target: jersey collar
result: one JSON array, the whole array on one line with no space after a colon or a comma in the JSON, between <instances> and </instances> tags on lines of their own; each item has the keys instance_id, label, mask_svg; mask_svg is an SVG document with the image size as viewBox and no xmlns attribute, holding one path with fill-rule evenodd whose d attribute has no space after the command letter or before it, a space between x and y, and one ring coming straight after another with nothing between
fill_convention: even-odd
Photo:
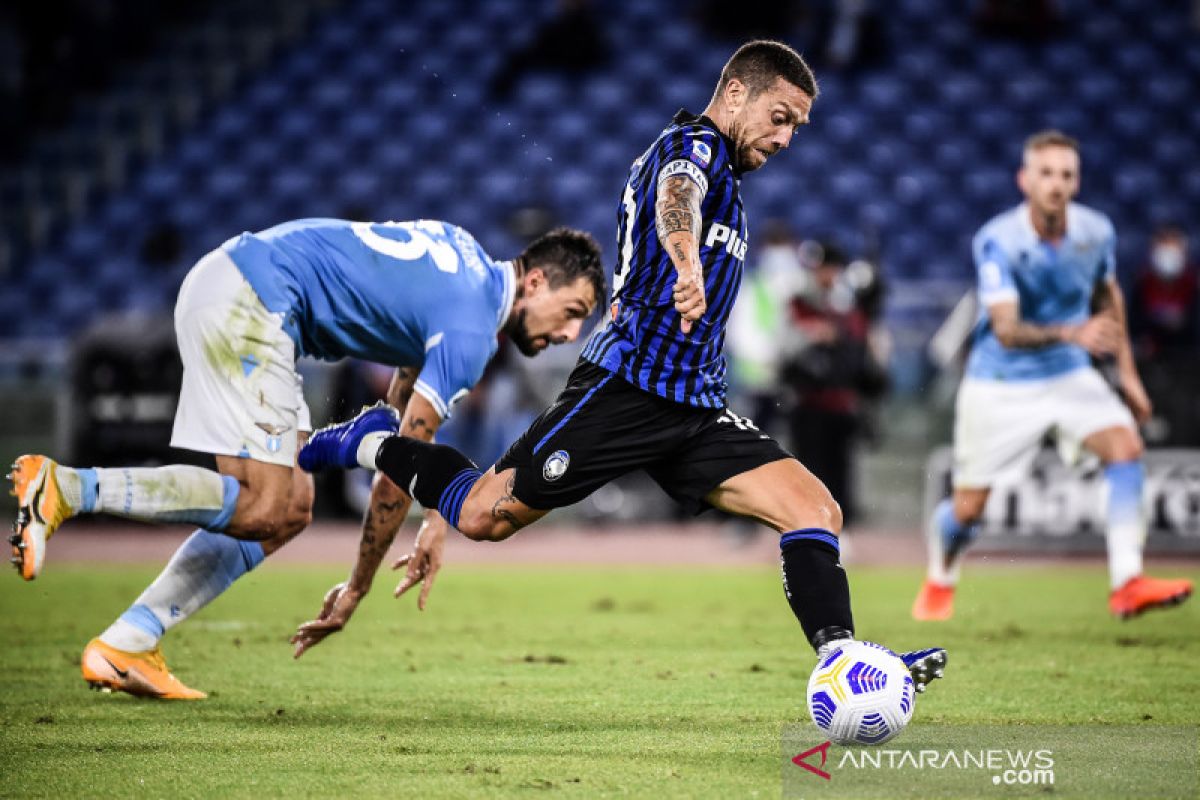
<instances>
[{"instance_id":1,"label":"jersey collar","mask_svg":"<svg viewBox=\"0 0 1200 800\"><path fill-rule=\"evenodd\" d=\"M697 115L681 107L672 119L672 123L676 125L694 124L709 128L719 136L725 147L727 161L736 178L740 178L742 173L736 166L733 156L736 152L733 141L720 130L712 119L705 115Z\"/></svg>"},{"instance_id":2,"label":"jersey collar","mask_svg":"<svg viewBox=\"0 0 1200 800\"><path fill-rule=\"evenodd\" d=\"M1018 212L1021 228L1033 243L1045 243L1034 226L1032 220L1032 212L1028 202L1023 202L1018 208ZM1066 218L1063 240L1064 243L1070 240L1073 232L1077 229L1077 221L1078 213L1075 203L1068 203L1065 214Z\"/></svg>"}]
</instances>

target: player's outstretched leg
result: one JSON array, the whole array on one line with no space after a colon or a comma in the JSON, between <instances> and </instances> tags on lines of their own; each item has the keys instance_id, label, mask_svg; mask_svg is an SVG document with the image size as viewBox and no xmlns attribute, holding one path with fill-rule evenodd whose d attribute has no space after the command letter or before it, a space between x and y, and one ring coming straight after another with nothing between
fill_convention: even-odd
<instances>
[{"instance_id":1,"label":"player's outstretched leg","mask_svg":"<svg viewBox=\"0 0 1200 800\"><path fill-rule=\"evenodd\" d=\"M378 414L379 408L368 408L351 420L324 428L314 433L300 452L298 462L302 469L312 471L334 467L349 468L357 466L380 471L425 508L436 509L451 526L458 528L462 509L472 489L481 477L481 471L467 457L451 447L395 435L396 425Z\"/></svg>"},{"instance_id":2,"label":"player's outstretched leg","mask_svg":"<svg viewBox=\"0 0 1200 800\"><path fill-rule=\"evenodd\" d=\"M926 539L928 558L927 576L913 604L912 615L914 619L924 621L941 621L952 617L955 590L961 570L961 560L968 546L978 534L978 523L963 523L956 517L953 498L945 498L937 506L926 527Z\"/></svg>"},{"instance_id":3,"label":"player's outstretched leg","mask_svg":"<svg viewBox=\"0 0 1200 800\"><path fill-rule=\"evenodd\" d=\"M33 581L44 566L47 540L67 518L84 513L108 513L149 522L168 523L187 522L217 531L223 530L233 517L241 486L235 478L199 467L176 465L152 468L71 468L40 455L23 455L15 462L10 477L19 508L12 538L12 561L24 579Z\"/></svg>"},{"instance_id":4,"label":"player's outstretched leg","mask_svg":"<svg viewBox=\"0 0 1200 800\"><path fill-rule=\"evenodd\" d=\"M1108 492L1107 544L1110 578L1109 611L1119 619L1128 619L1150 610L1167 608L1180 604L1192 594L1193 584L1185 579L1159 579L1143 575L1142 549L1145 537L1145 520L1142 508L1144 469L1141 460L1128 460L1107 464L1104 471Z\"/></svg>"}]
</instances>

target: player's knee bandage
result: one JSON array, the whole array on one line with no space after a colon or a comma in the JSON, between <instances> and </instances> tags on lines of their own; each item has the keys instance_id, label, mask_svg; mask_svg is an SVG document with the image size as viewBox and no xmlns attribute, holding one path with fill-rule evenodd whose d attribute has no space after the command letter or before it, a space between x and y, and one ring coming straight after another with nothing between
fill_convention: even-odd
<instances>
[{"instance_id":1,"label":"player's knee bandage","mask_svg":"<svg viewBox=\"0 0 1200 800\"><path fill-rule=\"evenodd\" d=\"M813 639L819 632L831 626L854 632L848 580L839 560L840 554L837 537L827 530L811 528L786 533L780 538L782 576L785 595L807 638L816 647L818 643Z\"/></svg>"},{"instance_id":2,"label":"player's knee bandage","mask_svg":"<svg viewBox=\"0 0 1200 800\"><path fill-rule=\"evenodd\" d=\"M376 467L424 507L437 509L450 524L457 527L460 511L468 493L481 474L476 465L465 456L449 446L429 443L408 437L394 436L387 439L382 443L376 456Z\"/></svg>"}]
</instances>

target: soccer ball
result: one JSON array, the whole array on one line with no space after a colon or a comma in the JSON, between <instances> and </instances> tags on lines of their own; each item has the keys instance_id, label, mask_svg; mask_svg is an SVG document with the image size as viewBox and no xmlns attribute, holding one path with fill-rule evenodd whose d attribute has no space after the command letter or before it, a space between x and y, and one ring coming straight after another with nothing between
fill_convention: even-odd
<instances>
[{"instance_id":1,"label":"soccer ball","mask_svg":"<svg viewBox=\"0 0 1200 800\"><path fill-rule=\"evenodd\" d=\"M849 641L829 652L818 664L811 675L807 692L808 709L816 726L835 743L877 745L892 739L906 727L913 715L915 698L914 683L907 667L894 651L874 643L861 641Z\"/></svg>"}]
</instances>

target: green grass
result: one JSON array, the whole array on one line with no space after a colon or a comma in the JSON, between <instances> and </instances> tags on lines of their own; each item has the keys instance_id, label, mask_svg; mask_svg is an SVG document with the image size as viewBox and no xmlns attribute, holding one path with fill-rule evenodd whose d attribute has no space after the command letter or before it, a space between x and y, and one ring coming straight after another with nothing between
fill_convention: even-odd
<instances>
[{"instance_id":1,"label":"green grass","mask_svg":"<svg viewBox=\"0 0 1200 800\"><path fill-rule=\"evenodd\" d=\"M173 704L91 693L78 675L78 652L144 587L153 569L52 565L38 582L0 581L0 796L417 796L628 795L646 797L779 797L781 789L780 737L784 725L805 721L804 690L813 658L786 606L774 570L658 569L446 568L424 614L390 597L391 575L383 576L348 630L294 662L285 638L317 609L322 594L340 575L332 570L267 567L253 574L204 612L168 636L165 651L176 675L213 695L206 702ZM1200 603L1121 624L1105 614L1106 581L1101 567L972 570L964 581L957 619L940 626L917 626L907 615L918 577L913 570L857 570L853 573L858 634L901 650L939 642L952 650L948 676L920 698L909 736L937 724L953 726L1056 724L1114 726L1197 723L1200 707L1196 667L1200 657ZM1200 579L1196 568L1173 571Z\"/></svg>"}]
</instances>

